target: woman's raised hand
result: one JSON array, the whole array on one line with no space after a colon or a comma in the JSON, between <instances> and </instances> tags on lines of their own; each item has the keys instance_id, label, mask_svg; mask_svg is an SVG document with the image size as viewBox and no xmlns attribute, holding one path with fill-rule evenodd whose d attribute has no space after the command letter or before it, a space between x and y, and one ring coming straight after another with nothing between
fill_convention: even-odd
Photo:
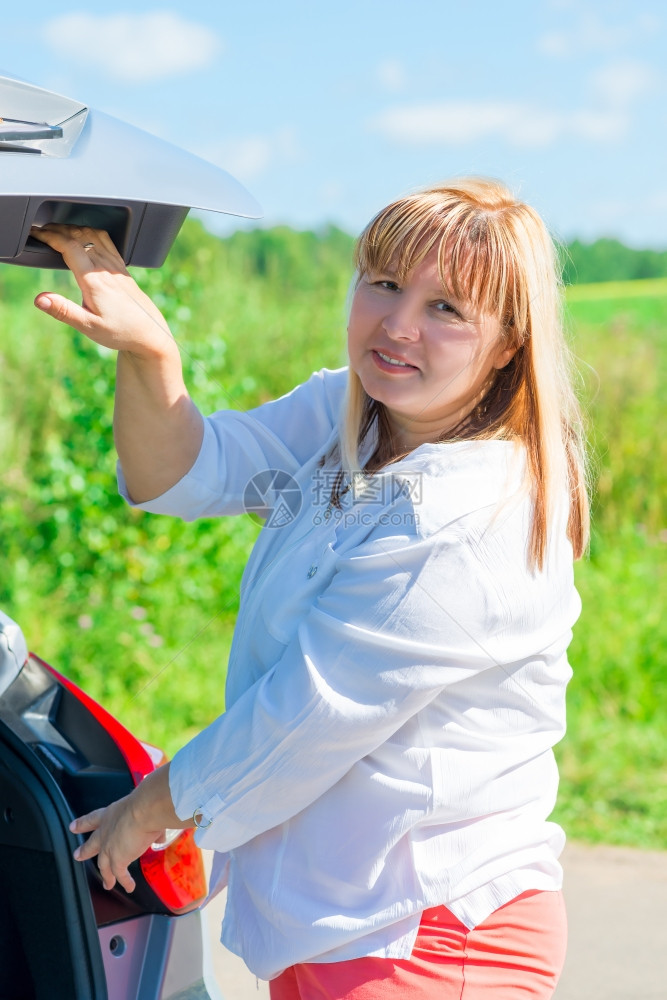
<instances>
[{"instance_id":1,"label":"woman's raised hand","mask_svg":"<svg viewBox=\"0 0 667 1000\"><path fill-rule=\"evenodd\" d=\"M129 495L138 502L155 498L179 481L193 465L199 451L203 434L203 422L185 387L178 348L161 313L135 283L107 233L96 229L50 224L30 233L60 253L73 274L82 292L82 306L60 295L45 291L36 297L35 303L40 310L81 332L95 342L119 351L114 414L114 436Z\"/></svg>"},{"instance_id":2,"label":"woman's raised hand","mask_svg":"<svg viewBox=\"0 0 667 1000\"><path fill-rule=\"evenodd\" d=\"M31 235L62 254L82 293L82 306L62 296L51 292L39 293L34 304L44 312L79 331L97 343L116 350L129 352L139 358L151 359L173 351L173 339L165 319L151 300L142 292L128 272L122 259L108 234L104 231L67 225L49 224L41 228L32 227Z\"/></svg>"}]
</instances>

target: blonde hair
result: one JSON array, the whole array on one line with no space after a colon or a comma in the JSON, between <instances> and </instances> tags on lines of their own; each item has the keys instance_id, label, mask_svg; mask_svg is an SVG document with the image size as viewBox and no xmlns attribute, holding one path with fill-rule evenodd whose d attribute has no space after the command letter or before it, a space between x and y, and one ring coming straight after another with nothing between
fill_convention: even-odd
<instances>
[{"instance_id":1,"label":"blonde hair","mask_svg":"<svg viewBox=\"0 0 667 1000\"><path fill-rule=\"evenodd\" d=\"M559 268L554 243L536 210L517 200L505 186L494 180L471 178L458 180L398 199L380 212L363 231L354 250L358 281L365 273L384 273L390 264L401 280L433 250L437 249L440 278L447 292L499 320L505 345L516 350L508 365L496 372L494 380L478 407L439 440L455 440L496 438L522 440L527 454L527 471L533 499L533 515L529 546L529 564L543 567L550 524L566 483L569 496L568 533L577 559L584 551L588 538L588 504L580 410L572 386L570 359L562 328ZM341 466L353 474L359 470L359 448L371 428L376 425L378 445L365 471L372 471L395 459L383 405L367 397L357 373L350 370L340 441Z\"/></svg>"}]
</instances>

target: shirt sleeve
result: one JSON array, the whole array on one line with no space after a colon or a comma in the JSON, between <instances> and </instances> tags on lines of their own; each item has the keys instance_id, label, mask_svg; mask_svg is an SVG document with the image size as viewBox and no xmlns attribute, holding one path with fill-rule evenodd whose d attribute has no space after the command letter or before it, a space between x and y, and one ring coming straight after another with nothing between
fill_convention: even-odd
<instances>
[{"instance_id":1,"label":"shirt sleeve","mask_svg":"<svg viewBox=\"0 0 667 1000\"><path fill-rule=\"evenodd\" d=\"M440 531L428 538L393 536L381 530L341 559L331 583L299 625L297 632L278 662L223 715L174 756L171 773L171 789L177 813L183 820L201 811L200 845L222 851L231 850L294 816L342 778L355 763L373 751L450 684L499 662L498 657L506 655L507 629L500 640L497 635L503 615L490 584L493 577L480 563L478 546L455 528Z\"/></svg>"},{"instance_id":2,"label":"shirt sleeve","mask_svg":"<svg viewBox=\"0 0 667 1000\"><path fill-rule=\"evenodd\" d=\"M317 452L326 448L336 428L347 381L347 369L335 371L322 370L286 395L244 413L231 410L218 411L205 419L202 445L194 465L182 479L158 498L137 505L130 499L120 463L117 470L119 491L129 504L149 512L173 515L189 521L200 517L244 513L246 509L244 498L249 481L255 476L271 469L294 475Z\"/></svg>"}]
</instances>

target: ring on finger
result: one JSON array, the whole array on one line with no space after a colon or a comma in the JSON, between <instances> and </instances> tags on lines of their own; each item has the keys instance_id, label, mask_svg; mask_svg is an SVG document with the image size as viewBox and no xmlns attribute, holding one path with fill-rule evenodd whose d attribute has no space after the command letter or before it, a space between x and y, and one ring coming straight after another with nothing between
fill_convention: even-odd
<instances>
[{"instance_id":1,"label":"ring on finger","mask_svg":"<svg viewBox=\"0 0 667 1000\"><path fill-rule=\"evenodd\" d=\"M92 249L95 249L95 244L91 242L90 242L83 244L83 250L88 251Z\"/></svg>"}]
</instances>

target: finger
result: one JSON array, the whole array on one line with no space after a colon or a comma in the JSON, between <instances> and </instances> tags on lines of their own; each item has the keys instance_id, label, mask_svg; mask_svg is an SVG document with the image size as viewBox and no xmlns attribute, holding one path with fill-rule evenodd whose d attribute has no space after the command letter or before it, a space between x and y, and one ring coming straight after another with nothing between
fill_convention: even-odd
<instances>
[{"instance_id":1,"label":"finger","mask_svg":"<svg viewBox=\"0 0 667 1000\"><path fill-rule=\"evenodd\" d=\"M69 828L71 832L79 834L87 833L98 829L106 809L102 808L76 818L70 823Z\"/></svg>"},{"instance_id":2,"label":"finger","mask_svg":"<svg viewBox=\"0 0 667 1000\"><path fill-rule=\"evenodd\" d=\"M133 892L136 887L136 883L130 874L128 868L124 868L116 873L116 877L119 884L129 893Z\"/></svg>"},{"instance_id":3,"label":"finger","mask_svg":"<svg viewBox=\"0 0 667 1000\"><path fill-rule=\"evenodd\" d=\"M128 867L121 864L116 866L118 870L114 871L114 864L106 854L100 853L98 860L98 869L105 889L110 890L115 886L116 882L129 893L133 892L136 887L136 882L130 874Z\"/></svg>"},{"instance_id":4,"label":"finger","mask_svg":"<svg viewBox=\"0 0 667 1000\"><path fill-rule=\"evenodd\" d=\"M80 270L87 271L95 269L95 264L103 262L107 270L128 274L125 264L115 245L107 232L89 227L78 227L61 224L49 223L41 227L31 227L30 235L61 253L66 263L74 270L73 263Z\"/></svg>"},{"instance_id":5,"label":"finger","mask_svg":"<svg viewBox=\"0 0 667 1000\"><path fill-rule=\"evenodd\" d=\"M104 230L87 227L83 227L79 232L77 238L82 244L93 243L97 251L105 251L113 256L123 265L122 258L119 253L116 246L108 233Z\"/></svg>"},{"instance_id":6,"label":"finger","mask_svg":"<svg viewBox=\"0 0 667 1000\"><path fill-rule=\"evenodd\" d=\"M41 226L33 225L30 228L30 235L37 239L50 244L59 237L74 237L78 238L81 232L80 228L61 224L51 223L47 223Z\"/></svg>"},{"instance_id":7,"label":"finger","mask_svg":"<svg viewBox=\"0 0 667 1000\"><path fill-rule=\"evenodd\" d=\"M49 224L50 228L44 227L31 227L30 236L46 244L61 254L65 262L70 269L77 272L84 273L94 270L94 264L88 252L84 248L83 242L74 236L74 231L69 227L53 226Z\"/></svg>"},{"instance_id":8,"label":"finger","mask_svg":"<svg viewBox=\"0 0 667 1000\"><path fill-rule=\"evenodd\" d=\"M88 308L81 306L62 296L54 293L47 292L38 294L34 301L35 306L48 315L72 327L82 333L90 335L94 333L95 325L91 321L94 315Z\"/></svg>"},{"instance_id":9,"label":"finger","mask_svg":"<svg viewBox=\"0 0 667 1000\"><path fill-rule=\"evenodd\" d=\"M112 871L110 862L107 856L103 854L101 854L98 859L98 869L102 879L103 887L107 890L111 890L115 886L116 878Z\"/></svg>"},{"instance_id":10,"label":"finger","mask_svg":"<svg viewBox=\"0 0 667 1000\"><path fill-rule=\"evenodd\" d=\"M100 852L100 848L98 840L93 836L88 839L85 843L81 845L74 851L73 856L76 861L83 862L91 859L97 856Z\"/></svg>"},{"instance_id":11,"label":"finger","mask_svg":"<svg viewBox=\"0 0 667 1000\"><path fill-rule=\"evenodd\" d=\"M30 229L31 234L47 243L54 239L74 239L82 244L92 242L113 252L117 252L115 245L106 230L91 227L60 223L46 223L40 226L34 225Z\"/></svg>"}]
</instances>

